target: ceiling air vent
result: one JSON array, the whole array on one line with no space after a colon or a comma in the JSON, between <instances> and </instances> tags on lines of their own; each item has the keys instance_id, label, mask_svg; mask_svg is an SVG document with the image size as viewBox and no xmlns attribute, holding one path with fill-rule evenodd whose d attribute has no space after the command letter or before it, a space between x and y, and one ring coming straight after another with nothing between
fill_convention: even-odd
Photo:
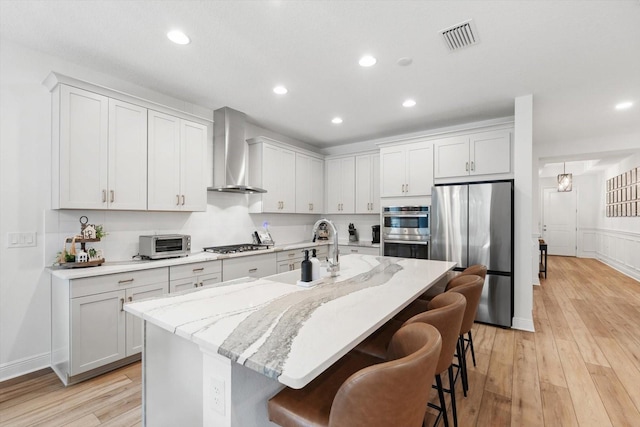
<instances>
[{"instance_id":1,"label":"ceiling air vent","mask_svg":"<svg viewBox=\"0 0 640 427\"><path fill-rule=\"evenodd\" d=\"M450 51L455 51L465 47L473 45L479 42L474 22L469 20L464 22L440 31L447 46Z\"/></svg>"}]
</instances>

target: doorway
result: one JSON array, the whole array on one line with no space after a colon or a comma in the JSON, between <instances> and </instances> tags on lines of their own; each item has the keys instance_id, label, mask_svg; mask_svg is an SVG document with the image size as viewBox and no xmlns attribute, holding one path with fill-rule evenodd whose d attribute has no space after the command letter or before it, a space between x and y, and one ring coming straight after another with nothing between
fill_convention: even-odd
<instances>
[{"instance_id":1,"label":"doorway","mask_svg":"<svg viewBox=\"0 0 640 427\"><path fill-rule=\"evenodd\" d=\"M567 192L558 192L556 188L543 188L543 237L548 246L548 255L576 256L576 251L577 243L576 238L577 216L577 189L574 187L573 191Z\"/></svg>"}]
</instances>

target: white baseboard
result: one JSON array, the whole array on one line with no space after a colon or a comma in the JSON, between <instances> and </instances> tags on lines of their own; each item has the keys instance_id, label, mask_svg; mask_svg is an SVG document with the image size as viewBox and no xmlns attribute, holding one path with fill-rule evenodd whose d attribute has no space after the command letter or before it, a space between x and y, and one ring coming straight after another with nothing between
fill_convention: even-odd
<instances>
[{"instance_id":1,"label":"white baseboard","mask_svg":"<svg viewBox=\"0 0 640 427\"><path fill-rule=\"evenodd\" d=\"M0 365L0 381L4 381L42 369L50 366L50 353L49 352L7 363Z\"/></svg>"},{"instance_id":2,"label":"white baseboard","mask_svg":"<svg viewBox=\"0 0 640 427\"><path fill-rule=\"evenodd\" d=\"M627 266L612 259L601 256L600 255L597 259L612 268L640 282L640 273L638 270L630 268Z\"/></svg>"},{"instance_id":3,"label":"white baseboard","mask_svg":"<svg viewBox=\"0 0 640 427\"><path fill-rule=\"evenodd\" d=\"M535 332L534 323L533 324L533 319L528 319L516 317L515 316L512 320L512 328L515 329L532 332Z\"/></svg>"}]
</instances>

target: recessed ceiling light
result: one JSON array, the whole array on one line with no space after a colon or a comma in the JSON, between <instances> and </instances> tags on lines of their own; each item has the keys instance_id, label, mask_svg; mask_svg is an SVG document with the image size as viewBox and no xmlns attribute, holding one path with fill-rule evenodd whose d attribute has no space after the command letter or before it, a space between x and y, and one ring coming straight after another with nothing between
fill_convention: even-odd
<instances>
[{"instance_id":1,"label":"recessed ceiling light","mask_svg":"<svg viewBox=\"0 0 640 427\"><path fill-rule=\"evenodd\" d=\"M178 30L174 30L167 33L167 37L173 42L177 44L184 45L191 43L189 37L182 32Z\"/></svg>"},{"instance_id":2,"label":"recessed ceiling light","mask_svg":"<svg viewBox=\"0 0 640 427\"><path fill-rule=\"evenodd\" d=\"M410 57L403 57L397 60L397 65L402 66L408 66L412 64L413 59Z\"/></svg>"},{"instance_id":3,"label":"recessed ceiling light","mask_svg":"<svg viewBox=\"0 0 640 427\"><path fill-rule=\"evenodd\" d=\"M286 87L282 86L277 86L273 88L273 92L280 95L286 94L288 91Z\"/></svg>"},{"instance_id":4,"label":"recessed ceiling light","mask_svg":"<svg viewBox=\"0 0 640 427\"><path fill-rule=\"evenodd\" d=\"M377 60L372 56L366 55L368 56L363 56L359 61L359 65L363 67L370 67L376 64Z\"/></svg>"},{"instance_id":5,"label":"recessed ceiling light","mask_svg":"<svg viewBox=\"0 0 640 427\"><path fill-rule=\"evenodd\" d=\"M336 117L331 120L331 122L334 124L341 124L343 121L343 119L339 117Z\"/></svg>"},{"instance_id":6,"label":"recessed ceiling light","mask_svg":"<svg viewBox=\"0 0 640 427\"><path fill-rule=\"evenodd\" d=\"M615 106L616 110L622 110L627 109L633 106L633 102L627 101L628 102L623 102L618 104Z\"/></svg>"},{"instance_id":7,"label":"recessed ceiling light","mask_svg":"<svg viewBox=\"0 0 640 427\"><path fill-rule=\"evenodd\" d=\"M404 101L402 105L404 106L402 107L412 107L416 105L416 101L412 99L408 99Z\"/></svg>"}]
</instances>

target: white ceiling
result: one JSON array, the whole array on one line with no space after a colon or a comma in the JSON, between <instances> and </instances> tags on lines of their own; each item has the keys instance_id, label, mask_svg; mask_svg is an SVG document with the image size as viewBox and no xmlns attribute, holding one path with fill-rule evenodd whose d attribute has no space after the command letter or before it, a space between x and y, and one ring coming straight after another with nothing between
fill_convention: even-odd
<instances>
[{"instance_id":1,"label":"white ceiling","mask_svg":"<svg viewBox=\"0 0 640 427\"><path fill-rule=\"evenodd\" d=\"M0 1L0 36L156 91L212 109L228 106L246 113L250 121L274 131L322 147L512 115L515 96L534 94L534 141L561 141L637 132L640 126L640 1L219 1ZM455 52L448 52L438 30L473 18L481 43ZM184 47L169 42L165 35L172 28L180 28L191 37L192 43ZM369 69L358 66L358 59L366 52L377 57L378 63ZM626 99L636 102L633 109L617 113L613 105ZM271 90L277 84L287 85L289 94L277 97ZM395 62L403 56L413 57L413 64L403 68ZM409 110L401 106L402 100L412 97L418 104ZM337 114L345 120L340 126L329 122Z\"/></svg>"}]
</instances>

